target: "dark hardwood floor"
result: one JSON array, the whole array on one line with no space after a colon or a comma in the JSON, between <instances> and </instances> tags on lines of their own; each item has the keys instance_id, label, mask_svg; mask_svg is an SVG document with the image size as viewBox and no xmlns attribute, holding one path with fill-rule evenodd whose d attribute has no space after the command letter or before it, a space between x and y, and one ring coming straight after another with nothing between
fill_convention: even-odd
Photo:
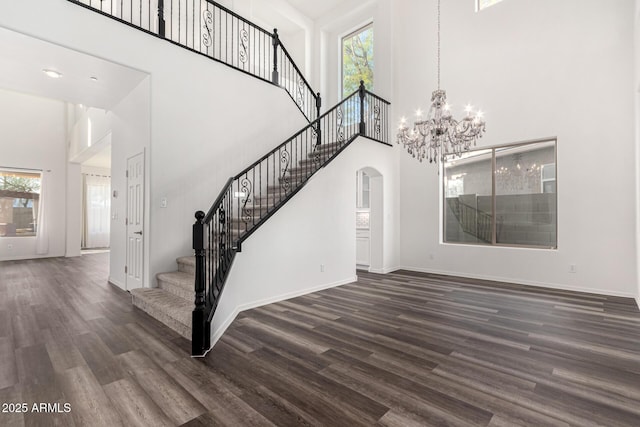
<instances>
[{"instance_id":1,"label":"dark hardwood floor","mask_svg":"<svg viewBox=\"0 0 640 427\"><path fill-rule=\"evenodd\" d=\"M400 271L389 275L361 274L358 282L241 313L231 327L205 359L191 359L189 342L132 306L130 295L106 283L108 253L73 258L0 263L0 402L7 411L9 404L28 403L27 413L0 412L0 426L94 426L325 425L330 426L385 425L523 426L566 425L640 426L640 314L631 299L610 297ZM33 412L33 403L59 403L47 412ZM71 411L64 413L64 403L69 403Z\"/></svg>"}]
</instances>

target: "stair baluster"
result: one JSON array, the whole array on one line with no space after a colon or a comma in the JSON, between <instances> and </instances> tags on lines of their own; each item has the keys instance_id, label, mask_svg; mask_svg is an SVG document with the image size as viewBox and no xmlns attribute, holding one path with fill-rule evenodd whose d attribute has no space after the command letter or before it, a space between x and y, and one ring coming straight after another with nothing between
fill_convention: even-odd
<instances>
[{"instance_id":1,"label":"stair baluster","mask_svg":"<svg viewBox=\"0 0 640 427\"><path fill-rule=\"evenodd\" d=\"M328 111L237 175L229 180L203 220L204 233L211 240L220 242L218 264L198 253L200 246L200 210L196 215L197 220L194 226L194 246L196 257L207 261L200 267L208 276L199 271L196 262L196 295L204 288L206 317L201 316L203 304L197 297L193 314L192 333L193 356L201 356L209 350L208 342L213 316L223 291L235 254L241 251L243 242L305 186L311 177L330 162L358 137L363 136L389 146L387 127L381 125L381 117L387 118L388 102L365 89L363 81L360 88ZM224 205L237 198L235 210ZM222 225L222 230L218 229L217 221Z\"/></svg>"},{"instance_id":2,"label":"stair baluster","mask_svg":"<svg viewBox=\"0 0 640 427\"><path fill-rule=\"evenodd\" d=\"M139 289L132 293L134 303L149 312L165 310L174 312L164 321L186 338L191 328L192 355L204 355L209 348L211 322L236 254L241 251L243 242L300 190L315 173L330 162L360 135L390 146L387 123L389 102L366 90L361 80L360 88L321 116L321 93L315 93L280 40L276 29L271 33L212 0L194 0L185 4L180 0L159 0L154 10L151 0L67 0L72 3L84 7L221 63L284 89L309 122L307 126L239 174L229 179L207 214L198 210L193 228L193 244L195 263L187 257L178 259L179 272L158 274L159 289ZM190 319L185 318L182 308L186 305L184 284L189 271L195 271L195 300ZM164 286L173 291L159 303Z\"/></svg>"}]
</instances>

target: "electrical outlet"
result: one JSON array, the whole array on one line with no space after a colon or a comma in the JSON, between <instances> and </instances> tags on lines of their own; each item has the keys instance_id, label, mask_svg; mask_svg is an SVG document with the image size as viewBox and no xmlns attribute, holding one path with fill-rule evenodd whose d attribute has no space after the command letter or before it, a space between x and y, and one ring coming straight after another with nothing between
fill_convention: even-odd
<instances>
[{"instance_id":1,"label":"electrical outlet","mask_svg":"<svg viewBox=\"0 0 640 427\"><path fill-rule=\"evenodd\" d=\"M434 260L434 254L429 254L429 260Z\"/></svg>"},{"instance_id":2,"label":"electrical outlet","mask_svg":"<svg viewBox=\"0 0 640 427\"><path fill-rule=\"evenodd\" d=\"M577 273L577 268L575 264L570 264L569 267L569 272L572 273Z\"/></svg>"},{"instance_id":3,"label":"electrical outlet","mask_svg":"<svg viewBox=\"0 0 640 427\"><path fill-rule=\"evenodd\" d=\"M325 266L324 264L320 264L320 272L324 272L325 270Z\"/></svg>"},{"instance_id":4,"label":"electrical outlet","mask_svg":"<svg viewBox=\"0 0 640 427\"><path fill-rule=\"evenodd\" d=\"M13 244L9 243L8 245L7 243L7 248L8 250L12 250L13 248Z\"/></svg>"}]
</instances>

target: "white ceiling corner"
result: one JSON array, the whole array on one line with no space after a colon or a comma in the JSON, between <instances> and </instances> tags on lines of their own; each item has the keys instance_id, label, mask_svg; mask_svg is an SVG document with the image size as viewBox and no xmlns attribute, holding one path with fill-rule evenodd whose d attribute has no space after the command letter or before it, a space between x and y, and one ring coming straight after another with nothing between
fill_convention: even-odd
<instances>
[{"instance_id":1,"label":"white ceiling corner","mask_svg":"<svg viewBox=\"0 0 640 427\"><path fill-rule=\"evenodd\" d=\"M325 0L321 1L315 0L287 0L294 8L313 20L316 20L337 8L344 3L344 0Z\"/></svg>"}]
</instances>

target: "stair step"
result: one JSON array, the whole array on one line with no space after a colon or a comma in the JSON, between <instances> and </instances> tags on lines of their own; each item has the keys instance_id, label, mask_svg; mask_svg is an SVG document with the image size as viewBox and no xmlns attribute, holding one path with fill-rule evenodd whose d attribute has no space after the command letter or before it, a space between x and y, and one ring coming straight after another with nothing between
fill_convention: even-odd
<instances>
[{"instance_id":1,"label":"stair step","mask_svg":"<svg viewBox=\"0 0 640 427\"><path fill-rule=\"evenodd\" d=\"M306 166L304 166L304 165L292 168L289 170L289 174L293 176L300 175L307 176L305 175L310 175L314 172L319 169L319 165L317 168L314 164L310 164Z\"/></svg>"},{"instance_id":2,"label":"stair step","mask_svg":"<svg viewBox=\"0 0 640 427\"><path fill-rule=\"evenodd\" d=\"M314 151L308 153L307 158L311 159L318 154L322 157L328 158L329 157L344 145L344 143L332 143L330 144L322 144L319 148Z\"/></svg>"},{"instance_id":3,"label":"stair step","mask_svg":"<svg viewBox=\"0 0 640 427\"><path fill-rule=\"evenodd\" d=\"M258 199L256 204L247 204L246 208L245 209L251 212L256 213L265 213L274 208L274 203L268 203L263 199Z\"/></svg>"},{"instance_id":4,"label":"stair step","mask_svg":"<svg viewBox=\"0 0 640 427\"><path fill-rule=\"evenodd\" d=\"M195 290L194 286L195 276L195 257L193 257L193 261L194 273L189 273L181 271L177 271L157 274L158 287L188 301L193 301L195 297Z\"/></svg>"},{"instance_id":5,"label":"stair step","mask_svg":"<svg viewBox=\"0 0 640 427\"><path fill-rule=\"evenodd\" d=\"M284 196L307 180L305 179L295 179L295 177L287 177L289 181L288 180L289 185L288 189L283 188L284 179L280 179L281 184L277 185L270 185L266 188L269 193L275 193L280 194Z\"/></svg>"},{"instance_id":6,"label":"stair step","mask_svg":"<svg viewBox=\"0 0 640 427\"><path fill-rule=\"evenodd\" d=\"M273 199L269 198L268 200L264 199L256 199L256 206L260 206L259 212L261 217L270 212L276 209L276 208L280 202L280 199ZM258 209L256 209L257 214ZM283 192L283 196L285 195Z\"/></svg>"},{"instance_id":7,"label":"stair step","mask_svg":"<svg viewBox=\"0 0 640 427\"><path fill-rule=\"evenodd\" d=\"M328 150L334 150L338 148L344 144L344 142L331 142L333 143L328 143L320 144L320 145L316 151L321 150L327 151Z\"/></svg>"},{"instance_id":8,"label":"stair step","mask_svg":"<svg viewBox=\"0 0 640 427\"><path fill-rule=\"evenodd\" d=\"M180 257L176 259L178 266L178 271L190 274L195 275L195 256L187 256L183 257Z\"/></svg>"},{"instance_id":9,"label":"stair step","mask_svg":"<svg viewBox=\"0 0 640 427\"><path fill-rule=\"evenodd\" d=\"M184 337L191 340L191 319L194 303L179 297L165 290L157 288L140 288L131 290L133 305L137 307Z\"/></svg>"},{"instance_id":10,"label":"stair step","mask_svg":"<svg viewBox=\"0 0 640 427\"><path fill-rule=\"evenodd\" d=\"M177 272L169 273L160 273L163 275L168 275L170 274L177 279L182 281L179 285L185 289L188 293L186 299L189 300L193 300L195 295L195 291L194 287L195 277L196 260L195 256L188 256L184 257L177 258L179 269ZM189 282L187 282L186 276L179 275L181 276L174 275L175 273L183 273L189 275ZM168 283L176 279L169 278ZM158 281L159 283L161 278L158 275ZM211 260L215 263L215 258Z\"/></svg>"},{"instance_id":11,"label":"stair step","mask_svg":"<svg viewBox=\"0 0 640 427\"><path fill-rule=\"evenodd\" d=\"M285 182L285 179L292 184L295 183L299 184L307 180L307 176L306 173L304 174L300 174L294 175L288 174L286 175L288 176L279 178L279 182L281 183Z\"/></svg>"},{"instance_id":12,"label":"stair step","mask_svg":"<svg viewBox=\"0 0 640 427\"><path fill-rule=\"evenodd\" d=\"M310 167L315 166L317 170L318 169L333 155L333 151L320 156L317 162L313 156L309 156L307 159L303 159L298 162L299 163L299 167Z\"/></svg>"}]
</instances>

